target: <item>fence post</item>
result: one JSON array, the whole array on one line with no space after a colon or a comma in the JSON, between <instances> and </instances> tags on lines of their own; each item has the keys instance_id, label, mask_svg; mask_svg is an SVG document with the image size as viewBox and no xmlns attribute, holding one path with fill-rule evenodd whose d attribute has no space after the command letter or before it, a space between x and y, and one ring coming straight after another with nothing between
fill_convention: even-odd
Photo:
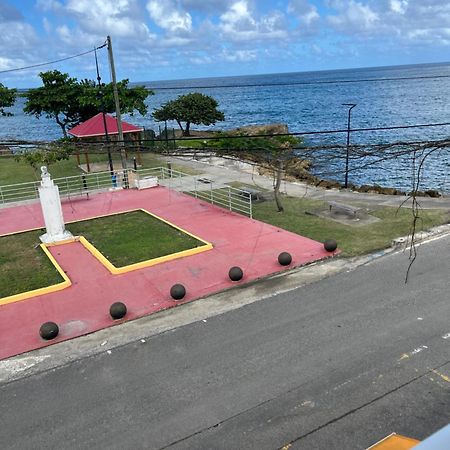
<instances>
[{"instance_id":1,"label":"fence post","mask_svg":"<svg viewBox=\"0 0 450 450\"><path fill-rule=\"evenodd\" d=\"M228 194L229 206L229 210L232 211L231 196L231 191L229 185L228 187Z\"/></svg>"},{"instance_id":2,"label":"fence post","mask_svg":"<svg viewBox=\"0 0 450 450\"><path fill-rule=\"evenodd\" d=\"M194 180L194 194L195 198L198 198L197 187L197 181L195 177Z\"/></svg>"},{"instance_id":3,"label":"fence post","mask_svg":"<svg viewBox=\"0 0 450 450\"><path fill-rule=\"evenodd\" d=\"M212 204L214 204L213 193L213 191L212 187L213 183L211 181L210 186L210 199Z\"/></svg>"},{"instance_id":4,"label":"fence post","mask_svg":"<svg viewBox=\"0 0 450 450\"><path fill-rule=\"evenodd\" d=\"M250 209L249 214L250 212L250 216L251 220L253 218L252 213L252 197L250 192L249 199L249 207Z\"/></svg>"},{"instance_id":5,"label":"fence post","mask_svg":"<svg viewBox=\"0 0 450 450\"><path fill-rule=\"evenodd\" d=\"M90 165L88 153L86 150L85 154L85 158L86 162L87 172L90 173Z\"/></svg>"}]
</instances>

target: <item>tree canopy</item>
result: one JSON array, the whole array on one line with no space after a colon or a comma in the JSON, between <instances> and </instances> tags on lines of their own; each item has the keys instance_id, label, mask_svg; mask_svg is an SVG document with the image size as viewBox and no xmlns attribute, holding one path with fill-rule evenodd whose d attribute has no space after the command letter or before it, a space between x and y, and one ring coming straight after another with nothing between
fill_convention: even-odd
<instances>
[{"instance_id":1,"label":"tree canopy","mask_svg":"<svg viewBox=\"0 0 450 450\"><path fill-rule=\"evenodd\" d=\"M201 125L210 125L214 124L218 121L223 121L225 118L223 113L217 109L218 105L217 101L212 97L199 93L189 93L191 94L181 95L177 99L169 101L153 112L153 117L158 121L164 121L173 120L177 122L184 136L190 136L190 124ZM181 125L184 121L185 126Z\"/></svg>"},{"instance_id":2,"label":"tree canopy","mask_svg":"<svg viewBox=\"0 0 450 450\"><path fill-rule=\"evenodd\" d=\"M17 89L10 89L6 87L1 83L0 84L0 115L5 116L9 116L12 114L3 109L9 107L13 106L16 98Z\"/></svg>"},{"instance_id":3,"label":"tree canopy","mask_svg":"<svg viewBox=\"0 0 450 450\"><path fill-rule=\"evenodd\" d=\"M28 149L15 153L15 160L19 162L23 161L27 163L35 170L36 174L39 172L40 167L44 165L48 167L48 166L62 160L68 160L73 150L72 146L70 144L70 139L63 138L48 144L46 146L33 149L32 150Z\"/></svg>"},{"instance_id":4,"label":"tree canopy","mask_svg":"<svg viewBox=\"0 0 450 450\"><path fill-rule=\"evenodd\" d=\"M110 113L115 111L112 83L104 85L100 89L93 80L83 80L79 81L75 78L71 78L68 74L54 70L40 73L43 86L28 91L23 95L27 98L24 109L25 113L34 115L38 118L44 115L49 118L54 119L61 128L63 135L67 138L67 129L75 126L102 111ZM148 110L144 102L148 95L154 94L142 86L128 87L129 80L125 79L117 83L121 113L126 114L132 114L137 111L144 116Z\"/></svg>"},{"instance_id":5,"label":"tree canopy","mask_svg":"<svg viewBox=\"0 0 450 450\"><path fill-rule=\"evenodd\" d=\"M300 160L294 152L302 143L302 139L289 135L288 126L279 124L272 125L250 126L241 128L230 132L223 132L217 135L218 139L211 141L211 147L217 149L216 153L219 155L236 157L242 160L248 160L270 169L274 177L274 193L276 205L279 212L284 211L281 201L280 192L280 188L283 176L289 165Z\"/></svg>"}]
</instances>

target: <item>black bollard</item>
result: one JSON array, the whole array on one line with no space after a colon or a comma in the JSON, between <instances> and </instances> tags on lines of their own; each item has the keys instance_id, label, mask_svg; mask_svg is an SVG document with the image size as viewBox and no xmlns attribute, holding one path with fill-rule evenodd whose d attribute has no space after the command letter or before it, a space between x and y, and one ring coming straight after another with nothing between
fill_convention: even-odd
<instances>
[{"instance_id":1,"label":"black bollard","mask_svg":"<svg viewBox=\"0 0 450 450\"><path fill-rule=\"evenodd\" d=\"M116 320L122 319L127 313L127 308L125 304L121 302L116 302L111 305L110 310L110 314L113 319Z\"/></svg>"},{"instance_id":2,"label":"black bollard","mask_svg":"<svg viewBox=\"0 0 450 450\"><path fill-rule=\"evenodd\" d=\"M229 271L229 278L233 281L240 281L243 277L243 272L241 268L237 266L233 266Z\"/></svg>"},{"instance_id":3,"label":"black bollard","mask_svg":"<svg viewBox=\"0 0 450 450\"><path fill-rule=\"evenodd\" d=\"M59 328L57 324L53 322L47 322L43 324L42 324L39 332L41 337L46 340L50 340L56 338L59 333Z\"/></svg>"},{"instance_id":4,"label":"black bollard","mask_svg":"<svg viewBox=\"0 0 450 450\"><path fill-rule=\"evenodd\" d=\"M291 264L292 260L292 256L287 252L283 252L279 254L278 259L279 264L283 266L287 266Z\"/></svg>"}]
</instances>

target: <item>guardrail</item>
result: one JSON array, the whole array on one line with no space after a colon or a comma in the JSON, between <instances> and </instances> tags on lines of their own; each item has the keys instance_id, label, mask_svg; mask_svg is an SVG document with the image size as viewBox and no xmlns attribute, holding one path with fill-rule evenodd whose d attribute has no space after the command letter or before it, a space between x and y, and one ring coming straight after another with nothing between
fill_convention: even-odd
<instances>
[{"instance_id":1,"label":"guardrail","mask_svg":"<svg viewBox=\"0 0 450 450\"><path fill-rule=\"evenodd\" d=\"M227 186L216 188L214 187L214 183L212 182L209 190L200 190L194 189L193 194L195 197L206 201L214 205L223 207L231 211L235 211L247 215L252 219L252 197L250 193L244 190Z\"/></svg>"},{"instance_id":2,"label":"guardrail","mask_svg":"<svg viewBox=\"0 0 450 450\"><path fill-rule=\"evenodd\" d=\"M22 183L11 185L0 186L0 204L30 200L35 199L39 197L38 187L41 183L36 181L37 182L30 182Z\"/></svg>"},{"instance_id":3,"label":"guardrail","mask_svg":"<svg viewBox=\"0 0 450 450\"><path fill-rule=\"evenodd\" d=\"M168 167L157 167L145 169L130 169L114 172L113 176L110 171L87 173L74 176L53 179L54 183L58 186L61 197L69 198L79 195L87 195L92 192L96 192L125 187L127 183L130 188L136 187L136 181L146 177L157 177L160 181L168 180L167 187L175 189L189 194L218 206L247 215L252 218L252 198L250 193L244 190L227 186L216 186L214 182L209 179L206 186L195 177ZM35 200L39 198L39 181L9 185L0 186L0 205L11 203Z\"/></svg>"}]
</instances>

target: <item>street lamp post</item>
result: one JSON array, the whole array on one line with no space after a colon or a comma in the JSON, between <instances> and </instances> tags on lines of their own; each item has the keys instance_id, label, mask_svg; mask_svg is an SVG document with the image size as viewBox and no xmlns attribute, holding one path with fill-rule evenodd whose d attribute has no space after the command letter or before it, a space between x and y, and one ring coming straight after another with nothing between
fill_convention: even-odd
<instances>
[{"instance_id":1,"label":"street lamp post","mask_svg":"<svg viewBox=\"0 0 450 450\"><path fill-rule=\"evenodd\" d=\"M356 104L344 103L343 106L345 106L349 107L348 112L347 134L346 156L345 177L344 188L348 188L348 183L349 161L349 155L350 137L350 133L351 113L352 109L357 106Z\"/></svg>"}]
</instances>

